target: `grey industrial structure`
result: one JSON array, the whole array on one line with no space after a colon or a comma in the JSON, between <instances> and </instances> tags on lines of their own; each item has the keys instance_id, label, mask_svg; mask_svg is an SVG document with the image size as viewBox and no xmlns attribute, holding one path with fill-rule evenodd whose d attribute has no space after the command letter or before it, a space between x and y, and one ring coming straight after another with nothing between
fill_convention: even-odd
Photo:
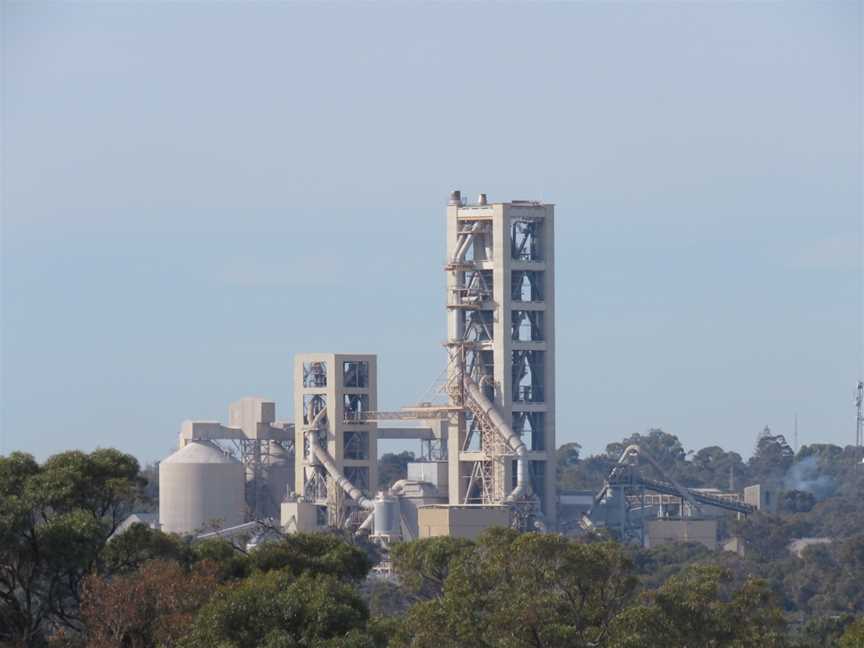
<instances>
[{"instance_id":1,"label":"grey industrial structure","mask_svg":"<svg viewBox=\"0 0 864 648\"><path fill-rule=\"evenodd\" d=\"M438 535L473 537L489 526L508 525L524 530L538 529L579 531L602 525L647 544L645 520L668 518L669 503L646 501L646 491L680 499L678 532L668 525L655 533L656 538L705 536L705 528L695 529L705 506L745 513L753 509L743 503L681 488L675 482L650 480L637 475L638 448L627 450L598 494L556 494L554 255L554 206L537 201L488 202L482 193L475 204L467 204L458 191L452 192L446 214L447 236L447 367L438 386L438 402L423 402L392 411L378 410L376 355L366 354L308 353L294 356L294 422L276 420L275 402L247 397L229 406L229 422L189 421L182 424L178 451L160 464L160 524L164 530L184 534L240 534L277 526L287 533L337 527L370 534L382 542ZM408 476L376 495L379 439L417 439L422 448L418 459L408 465ZM577 512L559 524L559 513L578 500Z\"/></svg>"}]
</instances>

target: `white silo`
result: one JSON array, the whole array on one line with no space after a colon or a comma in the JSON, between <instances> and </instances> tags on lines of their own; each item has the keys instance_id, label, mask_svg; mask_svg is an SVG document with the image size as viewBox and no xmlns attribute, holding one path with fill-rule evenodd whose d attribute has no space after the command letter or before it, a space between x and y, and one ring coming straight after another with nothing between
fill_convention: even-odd
<instances>
[{"instance_id":1,"label":"white silo","mask_svg":"<svg viewBox=\"0 0 864 648\"><path fill-rule=\"evenodd\" d=\"M245 482L243 465L228 455L211 442L203 441L192 441L161 462L159 467L160 507L159 519L162 531L181 534L188 534L216 524L223 528L243 523L245 514Z\"/></svg>"}]
</instances>

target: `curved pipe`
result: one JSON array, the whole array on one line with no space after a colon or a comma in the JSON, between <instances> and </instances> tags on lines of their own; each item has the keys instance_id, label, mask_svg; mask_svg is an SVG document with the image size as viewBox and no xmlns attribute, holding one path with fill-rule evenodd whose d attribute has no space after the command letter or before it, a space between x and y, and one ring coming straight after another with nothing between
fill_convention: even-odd
<instances>
[{"instance_id":1,"label":"curved pipe","mask_svg":"<svg viewBox=\"0 0 864 648\"><path fill-rule=\"evenodd\" d=\"M389 490L391 495L397 496L401 494L405 486L409 481L406 479L400 479L393 483Z\"/></svg>"},{"instance_id":2,"label":"curved pipe","mask_svg":"<svg viewBox=\"0 0 864 648\"><path fill-rule=\"evenodd\" d=\"M374 518L374 511L370 511L368 515L360 525L358 528L356 533L359 533L361 531L370 529L372 526Z\"/></svg>"},{"instance_id":3,"label":"curved pipe","mask_svg":"<svg viewBox=\"0 0 864 648\"><path fill-rule=\"evenodd\" d=\"M501 415L496 407L485 395L477 384L469 377L465 375L464 382L467 394L470 398L483 412L517 455L517 484L513 491L507 496L506 500L511 501L526 496L530 493L530 487L528 483L528 468L527 447L520 437L513 431L511 426Z\"/></svg>"},{"instance_id":4,"label":"curved pipe","mask_svg":"<svg viewBox=\"0 0 864 648\"><path fill-rule=\"evenodd\" d=\"M482 221L476 221L470 230L464 234L462 241L458 244L453 256L453 262L458 262L463 261L467 253L469 245L476 233L480 231L482 225Z\"/></svg>"},{"instance_id":5,"label":"curved pipe","mask_svg":"<svg viewBox=\"0 0 864 648\"><path fill-rule=\"evenodd\" d=\"M318 444L316 436L317 429L317 425L325 410L322 410L313 420L311 425L316 426L306 430L306 437L308 441L310 450L340 487L355 501L363 508L367 510L374 510L374 502L363 495L362 491L352 484L341 472L328 452Z\"/></svg>"}]
</instances>

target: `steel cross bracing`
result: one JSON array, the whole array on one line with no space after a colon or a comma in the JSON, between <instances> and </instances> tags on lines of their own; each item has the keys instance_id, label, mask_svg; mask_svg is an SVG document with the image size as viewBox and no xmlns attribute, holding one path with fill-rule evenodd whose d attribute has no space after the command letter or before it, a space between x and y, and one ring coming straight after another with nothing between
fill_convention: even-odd
<instances>
[{"instance_id":1,"label":"steel cross bracing","mask_svg":"<svg viewBox=\"0 0 864 648\"><path fill-rule=\"evenodd\" d=\"M268 472L273 465L271 458L271 452L276 444L283 449L289 456L293 456L295 450L293 440L287 439L250 439L231 439L230 443L234 450L228 452L236 457L244 466L247 473L247 478L245 482L245 499L251 509L249 512L252 519L263 519L264 515L264 508L269 504L278 508L282 494L271 493L267 485L269 476Z\"/></svg>"},{"instance_id":2,"label":"steel cross bracing","mask_svg":"<svg viewBox=\"0 0 864 648\"><path fill-rule=\"evenodd\" d=\"M451 260L444 268L450 275L447 306L455 334L446 344L449 356L447 382L442 389L454 411L450 421L458 428L462 446L460 451L481 456L471 463L463 502L494 505L509 504L514 511L513 522L519 528L527 528L530 520L538 511L538 500L528 492L520 497L520 501L508 501L508 495L513 488L508 479L508 467L516 456L515 450L490 418L486 411L466 393L466 378L484 390L493 390L488 396L494 403L493 352L492 344L495 306L492 302L493 264L485 257L489 253L491 222L488 218L459 220L456 245ZM536 257L537 243L534 221L523 224L519 256ZM474 448L475 438L479 436L479 449Z\"/></svg>"},{"instance_id":3,"label":"steel cross bracing","mask_svg":"<svg viewBox=\"0 0 864 648\"><path fill-rule=\"evenodd\" d=\"M506 501L510 489L506 479L506 463L514 458L515 454L482 408L471 398L466 396L465 383L465 359L472 344L449 343L450 366L448 381L444 388L449 397L452 409L461 410L456 421L463 433L466 444L470 444L472 436L478 431L480 435L480 448L483 458L474 462L468 480L468 485L463 503L494 505L508 504L513 512L512 524L515 528L526 530L538 512L538 502L533 496L517 501ZM480 384L491 377L484 376L476 381Z\"/></svg>"}]
</instances>

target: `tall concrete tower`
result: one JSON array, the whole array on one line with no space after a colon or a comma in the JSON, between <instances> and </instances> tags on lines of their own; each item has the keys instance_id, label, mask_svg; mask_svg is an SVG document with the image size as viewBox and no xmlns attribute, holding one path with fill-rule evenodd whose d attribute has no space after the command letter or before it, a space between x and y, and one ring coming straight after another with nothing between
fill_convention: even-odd
<instances>
[{"instance_id":1,"label":"tall concrete tower","mask_svg":"<svg viewBox=\"0 0 864 648\"><path fill-rule=\"evenodd\" d=\"M377 409L377 364L375 354L296 354L294 368L295 400L295 486L297 494L321 507L322 517L326 506L327 520L318 523L341 527L356 503L345 497L346 479L348 488L355 488L366 497L373 496L377 485L377 425L363 416ZM309 442L314 442L323 453L315 453Z\"/></svg>"},{"instance_id":2,"label":"tall concrete tower","mask_svg":"<svg viewBox=\"0 0 864 648\"><path fill-rule=\"evenodd\" d=\"M448 387L451 405L464 406L457 425L451 426L448 442L449 464L449 500L451 504L502 504L525 491L519 487L520 479L528 481L549 529L556 525L555 469L553 460L555 448L554 205L530 201L488 203L482 193L476 204L466 204L458 191L452 193L447 211L448 345L450 360Z\"/></svg>"}]
</instances>

